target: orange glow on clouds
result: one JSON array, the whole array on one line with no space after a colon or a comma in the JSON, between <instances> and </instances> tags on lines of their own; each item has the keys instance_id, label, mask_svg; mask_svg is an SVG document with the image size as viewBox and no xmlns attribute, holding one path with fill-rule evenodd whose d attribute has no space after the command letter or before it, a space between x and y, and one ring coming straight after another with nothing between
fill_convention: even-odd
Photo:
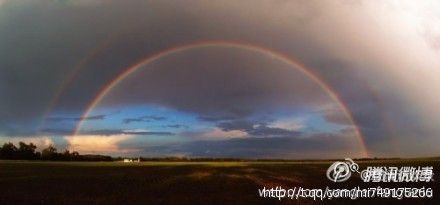
<instances>
[{"instance_id":1,"label":"orange glow on clouds","mask_svg":"<svg viewBox=\"0 0 440 205\"><path fill-rule=\"evenodd\" d=\"M101 135L90 135L70 136L65 138L68 143L68 149L72 151L77 151L82 154L93 153L122 153L132 151L134 150L129 149L121 149L118 144L134 137L133 135L120 134L120 135L105 136Z\"/></svg>"}]
</instances>

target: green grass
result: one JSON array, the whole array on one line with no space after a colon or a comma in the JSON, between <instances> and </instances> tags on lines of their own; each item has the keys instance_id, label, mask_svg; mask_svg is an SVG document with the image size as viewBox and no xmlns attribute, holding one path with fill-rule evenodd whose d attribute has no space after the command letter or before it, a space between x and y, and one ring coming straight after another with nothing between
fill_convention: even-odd
<instances>
[{"instance_id":1,"label":"green grass","mask_svg":"<svg viewBox=\"0 0 440 205\"><path fill-rule=\"evenodd\" d=\"M287 200L279 201L259 198L257 188L277 186L289 187L298 186L309 188L325 188L325 186L347 188L359 185L365 187L377 186L379 184L364 183L356 176L344 183L333 183L326 178L325 172L333 161L292 162L283 161L279 162L152 162L133 163L111 162L54 162L0 161L0 204L146 204L281 204L306 204L314 202L309 200ZM425 159L423 160L384 160L359 162L361 167L382 165L389 166L434 166L434 172L440 169L440 162L436 160ZM434 196L440 188L438 182L420 183L411 184L380 184L384 187L410 187L434 187ZM345 200L344 203L361 203L370 204L372 201L353 201ZM419 200L413 200L409 203L424 203ZM378 202L383 203L398 202L388 200ZM334 203L343 202L334 200L325 202ZM426 202L435 203L435 199ZM437 176L436 181L440 180Z\"/></svg>"}]
</instances>

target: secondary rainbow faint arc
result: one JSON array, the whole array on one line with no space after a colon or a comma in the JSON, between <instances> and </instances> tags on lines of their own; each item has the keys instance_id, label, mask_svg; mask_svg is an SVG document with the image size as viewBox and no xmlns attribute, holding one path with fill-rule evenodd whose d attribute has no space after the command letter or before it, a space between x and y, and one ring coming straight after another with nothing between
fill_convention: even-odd
<instances>
[{"instance_id":1,"label":"secondary rainbow faint arc","mask_svg":"<svg viewBox=\"0 0 440 205\"><path fill-rule=\"evenodd\" d=\"M73 69L62 82L61 84L55 92L53 97L49 104L44 113L40 124L36 130L39 131L46 126L46 122L48 118L55 106L59 101L61 96L66 89L77 79L78 75L86 66L89 63L112 44L119 35L112 34L102 42L92 49L90 53L84 57L75 65Z\"/></svg>"},{"instance_id":2,"label":"secondary rainbow faint arc","mask_svg":"<svg viewBox=\"0 0 440 205\"><path fill-rule=\"evenodd\" d=\"M207 47L225 47L242 49L260 53L267 55L270 55L279 60L297 69L311 79L321 87L342 109L347 118L355 128L354 131L361 146L364 156L368 158L368 151L362 135L350 111L337 94L322 80L314 73L299 61L293 58L272 49L242 42L228 41L200 41L196 42L176 46L165 49L147 57L132 65L124 69L124 70L101 89L96 96L90 103L81 117L81 119L85 119L97 105L117 84L140 68L161 58L166 56L196 48ZM77 125L72 136L78 135L83 124L84 120L80 120Z\"/></svg>"}]
</instances>

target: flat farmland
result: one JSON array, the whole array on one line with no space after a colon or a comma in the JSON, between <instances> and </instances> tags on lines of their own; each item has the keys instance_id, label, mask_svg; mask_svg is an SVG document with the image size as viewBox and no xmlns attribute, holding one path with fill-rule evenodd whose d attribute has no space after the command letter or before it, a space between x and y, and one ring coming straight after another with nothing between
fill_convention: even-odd
<instances>
[{"instance_id":1,"label":"flat farmland","mask_svg":"<svg viewBox=\"0 0 440 205\"><path fill-rule=\"evenodd\" d=\"M29 161L0 161L0 204L323 204L372 204L408 203L413 204L440 204L437 194L440 189L438 173L434 175L434 182L402 183L365 183L361 181L358 174L354 174L347 182L337 183L327 180L326 171L333 161L286 161L216 162L149 162L133 163L111 162L51 162ZM363 188L376 187L431 187L434 191L434 199L411 199L407 200L387 199L367 199L347 200L335 199L322 201L309 199L273 199L259 197L259 189L270 188L280 186L287 189L295 187L310 188L351 188L359 186ZM360 168L364 169L368 166L433 166L435 174L440 169L440 161L433 159L414 159L412 160L383 160L359 161Z\"/></svg>"}]
</instances>

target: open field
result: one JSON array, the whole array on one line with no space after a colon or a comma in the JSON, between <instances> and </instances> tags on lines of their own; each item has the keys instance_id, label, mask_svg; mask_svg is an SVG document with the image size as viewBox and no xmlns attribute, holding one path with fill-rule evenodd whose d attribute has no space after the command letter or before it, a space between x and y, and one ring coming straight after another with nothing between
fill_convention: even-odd
<instances>
[{"instance_id":1,"label":"open field","mask_svg":"<svg viewBox=\"0 0 440 205\"><path fill-rule=\"evenodd\" d=\"M0 204L309 204L314 202L309 200L286 199L281 201L260 198L258 194L258 188L281 186L288 188L299 186L306 188L351 188L355 186L368 187L375 187L379 185L383 187L430 187L434 189L434 198L429 200L422 200L412 199L406 202L413 204L438 204L440 201L436 195L440 188L438 175L434 175L435 182L399 183L378 184L361 182L357 175L352 176L347 182L339 183L330 182L324 174L332 161L294 162L152 162L132 163L110 162L42 162L20 161L0 161ZM362 170L367 166L434 166L434 174L440 167L440 161L432 159L422 160L387 160L358 162ZM377 202L385 204L403 201L395 200L370 201L366 200L330 200L325 203L338 203L342 202L355 204Z\"/></svg>"}]
</instances>

